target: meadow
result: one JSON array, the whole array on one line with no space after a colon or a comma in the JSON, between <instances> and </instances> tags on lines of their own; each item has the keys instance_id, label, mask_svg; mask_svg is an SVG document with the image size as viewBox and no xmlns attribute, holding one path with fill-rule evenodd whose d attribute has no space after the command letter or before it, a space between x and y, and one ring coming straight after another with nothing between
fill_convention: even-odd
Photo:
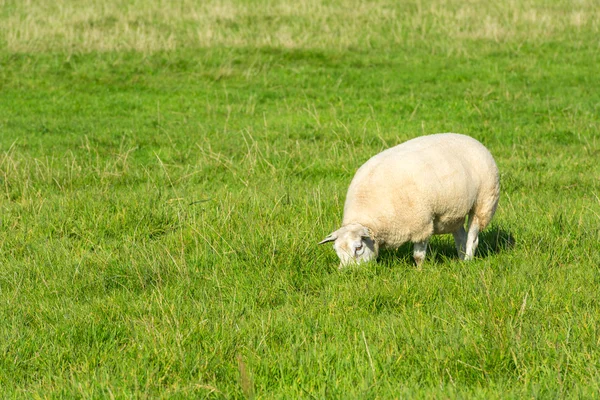
<instances>
[{"instance_id":1,"label":"meadow","mask_svg":"<svg viewBox=\"0 0 600 400\"><path fill-rule=\"evenodd\" d=\"M387 0L221 0L168 2L159 0L0 0L0 391L3 398L317 398L321 399L446 398L594 398L600 391L600 9L596 0L409 0L400 2ZM345 192L356 169L375 153L416 136L441 132L467 133L487 145L501 170L501 198L494 222L482 235L475 261L459 262L450 236L435 237L423 267L414 267L409 245L382 254L378 263L340 271L334 250L316 244L340 224Z\"/></svg>"}]
</instances>

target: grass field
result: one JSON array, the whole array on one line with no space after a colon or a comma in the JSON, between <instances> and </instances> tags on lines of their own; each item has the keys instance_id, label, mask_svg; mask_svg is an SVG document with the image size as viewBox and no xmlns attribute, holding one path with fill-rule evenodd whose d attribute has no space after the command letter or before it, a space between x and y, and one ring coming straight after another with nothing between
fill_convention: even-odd
<instances>
[{"instance_id":1,"label":"grass field","mask_svg":"<svg viewBox=\"0 0 600 400\"><path fill-rule=\"evenodd\" d=\"M595 0L460 1L456 0L361 1L355 0L152 1L148 0L0 0L0 390L4 398L593 398L600 391L600 8ZM423 268L414 267L409 246L383 253L378 264L339 271L333 249L315 244L339 225L346 189L356 169L374 153L413 137L436 132L464 132L482 141L493 153L501 171L502 195L494 223L482 235L476 260L465 264L457 259L451 237L435 237Z\"/></svg>"}]
</instances>

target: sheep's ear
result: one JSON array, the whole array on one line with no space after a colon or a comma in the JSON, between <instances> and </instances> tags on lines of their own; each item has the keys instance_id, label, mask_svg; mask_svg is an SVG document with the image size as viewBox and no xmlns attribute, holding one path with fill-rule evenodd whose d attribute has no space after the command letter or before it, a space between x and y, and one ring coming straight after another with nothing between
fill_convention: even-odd
<instances>
[{"instance_id":1,"label":"sheep's ear","mask_svg":"<svg viewBox=\"0 0 600 400\"><path fill-rule=\"evenodd\" d=\"M318 243L319 245L334 241L336 240L338 236L337 235L337 231L328 235L325 239Z\"/></svg>"}]
</instances>

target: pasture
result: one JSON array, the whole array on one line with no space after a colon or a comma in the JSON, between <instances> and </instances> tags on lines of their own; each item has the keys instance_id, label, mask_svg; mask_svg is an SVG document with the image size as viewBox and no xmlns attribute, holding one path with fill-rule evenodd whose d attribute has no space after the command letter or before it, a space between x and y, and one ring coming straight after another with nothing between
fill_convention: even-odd
<instances>
[{"instance_id":1,"label":"pasture","mask_svg":"<svg viewBox=\"0 0 600 400\"><path fill-rule=\"evenodd\" d=\"M458 0L359 1L355 0L180 0L173 2L154 0L0 0L0 386L3 398L482 398L591 398L600 391L600 8L595 0L462 1ZM356 169L373 154L413 137L440 131L473 135L490 149L501 171L502 194L493 224L481 236L476 259L467 263L458 261L451 236L435 237L422 268L413 265L410 246L383 253L378 263L340 271L334 250L316 244L339 225L346 189Z\"/></svg>"}]
</instances>

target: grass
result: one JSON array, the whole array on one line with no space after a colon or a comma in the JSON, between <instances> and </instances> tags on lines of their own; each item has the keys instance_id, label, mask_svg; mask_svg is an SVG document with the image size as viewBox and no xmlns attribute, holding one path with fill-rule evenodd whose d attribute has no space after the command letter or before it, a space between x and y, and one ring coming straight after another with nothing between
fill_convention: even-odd
<instances>
[{"instance_id":1,"label":"grass","mask_svg":"<svg viewBox=\"0 0 600 400\"><path fill-rule=\"evenodd\" d=\"M469 2L432 0L397 2L312 1L194 2L183 0L174 5L156 1L0 1L0 331L0 385L5 398L524 398L594 397L600 389L600 306L596 300L600 285L600 85L597 81L599 12L594 1ZM501 170L502 196L494 224L482 235L477 259L469 263L458 262L450 237L434 238L424 267L413 267L409 246L383 253L378 264L338 272L335 252L315 244L339 224L346 189L355 170L373 154L417 135L450 131L471 134L489 147Z\"/></svg>"}]
</instances>

